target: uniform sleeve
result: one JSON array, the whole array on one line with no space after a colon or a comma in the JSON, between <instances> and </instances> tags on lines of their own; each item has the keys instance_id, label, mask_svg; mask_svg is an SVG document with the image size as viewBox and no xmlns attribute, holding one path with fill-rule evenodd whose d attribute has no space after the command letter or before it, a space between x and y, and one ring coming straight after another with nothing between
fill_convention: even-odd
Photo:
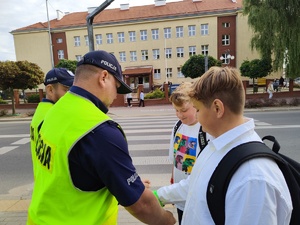
<instances>
[{"instance_id":1,"label":"uniform sleeve","mask_svg":"<svg viewBox=\"0 0 300 225\"><path fill-rule=\"evenodd\" d=\"M71 177L75 186L82 190L89 191L106 187L116 198L121 205L125 206L129 206L135 203L139 199L145 188L133 164L128 151L128 145L126 140L121 131L113 121L108 121L98 127L79 141L72 150L69 157Z\"/></svg>"}]
</instances>

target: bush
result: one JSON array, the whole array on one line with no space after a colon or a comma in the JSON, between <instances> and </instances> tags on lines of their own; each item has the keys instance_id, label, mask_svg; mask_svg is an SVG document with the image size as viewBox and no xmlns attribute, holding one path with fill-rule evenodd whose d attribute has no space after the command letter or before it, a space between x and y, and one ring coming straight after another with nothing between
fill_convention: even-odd
<instances>
[{"instance_id":1,"label":"bush","mask_svg":"<svg viewBox=\"0 0 300 225\"><path fill-rule=\"evenodd\" d=\"M152 92L148 93L145 95L145 99L155 99L164 98L165 96L164 97L164 92L158 89L156 89Z\"/></svg>"},{"instance_id":2,"label":"bush","mask_svg":"<svg viewBox=\"0 0 300 225\"><path fill-rule=\"evenodd\" d=\"M0 99L0 104L9 104L1 98Z\"/></svg>"},{"instance_id":3,"label":"bush","mask_svg":"<svg viewBox=\"0 0 300 225\"><path fill-rule=\"evenodd\" d=\"M8 110L7 109L4 109L0 110L0 117L3 116L7 115L8 114Z\"/></svg>"},{"instance_id":4,"label":"bush","mask_svg":"<svg viewBox=\"0 0 300 225\"><path fill-rule=\"evenodd\" d=\"M39 103L40 101L40 96L37 94L33 94L29 96L28 97L28 103Z\"/></svg>"},{"instance_id":5,"label":"bush","mask_svg":"<svg viewBox=\"0 0 300 225\"><path fill-rule=\"evenodd\" d=\"M279 104L277 99L265 99L264 102L263 106L266 107L278 106Z\"/></svg>"},{"instance_id":6,"label":"bush","mask_svg":"<svg viewBox=\"0 0 300 225\"><path fill-rule=\"evenodd\" d=\"M245 107L246 108L254 108L263 107L264 103L261 99L250 99L246 102Z\"/></svg>"},{"instance_id":7,"label":"bush","mask_svg":"<svg viewBox=\"0 0 300 225\"><path fill-rule=\"evenodd\" d=\"M279 102L279 106L286 106L287 104L287 100L285 99L280 99Z\"/></svg>"},{"instance_id":8,"label":"bush","mask_svg":"<svg viewBox=\"0 0 300 225\"><path fill-rule=\"evenodd\" d=\"M298 106L300 104L300 100L297 98L293 98L290 102L289 104L292 106Z\"/></svg>"}]
</instances>

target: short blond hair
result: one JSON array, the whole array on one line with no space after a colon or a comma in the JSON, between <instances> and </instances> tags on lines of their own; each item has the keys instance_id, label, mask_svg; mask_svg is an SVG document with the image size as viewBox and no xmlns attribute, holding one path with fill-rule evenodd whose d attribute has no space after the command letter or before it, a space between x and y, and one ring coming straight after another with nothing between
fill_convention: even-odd
<instances>
[{"instance_id":1,"label":"short blond hair","mask_svg":"<svg viewBox=\"0 0 300 225\"><path fill-rule=\"evenodd\" d=\"M169 101L173 103L175 105L180 107L181 106L185 103L192 101L189 95L192 84L193 83L187 82L183 82L173 91L169 98Z\"/></svg>"},{"instance_id":2,"label":"short blond hair","mask_svg":"<svg viewBox=\"0 0 300 225\"><path fill-rule=\"evenodd\" d=\"M240 73L236 68L224 67L211 67L208 71L201 76L198 80L193 83L192 88L189 95L193 100L197 100L202 102L206 107L210 107L210 106L215 99L220 99L227 108L235 114L239 114L243 113L243 109L245 104L245 93Z\"/></svg>"}]
</instances>

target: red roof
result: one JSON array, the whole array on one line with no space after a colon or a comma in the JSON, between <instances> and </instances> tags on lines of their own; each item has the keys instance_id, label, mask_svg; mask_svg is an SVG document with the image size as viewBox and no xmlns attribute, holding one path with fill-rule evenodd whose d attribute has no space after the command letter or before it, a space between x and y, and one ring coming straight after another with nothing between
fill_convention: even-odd
<instances>
[{"instance_id":1,"label":"red roof","mask_svg":"<svg viewBox=\"0 0 300 225\"><path fill-rule=\"evenodd\" d=\"M207 0L197 1L193 2L193 0L182 0L184 1L166 3L166 5L161 6L149 5L141 6L129 7L129 10L120 10L120 8L110 9L106 9L101 12L94 18L93 23L94 26L109 23L133 21L137 21L168 17L181 16L187 16L197 14L204 14L216 12L222 13L228 11L235 11L239 10L242 6L241 0L237 0L237 3L232 0ZM61 29L71 27L79 27L83 26L86 27L86 18L89 12L85 11L86 12L78 12L70 13L66 15L60 20L54 19L50 21L50 25L51 29ZM45 22L38 22L38 23L14 30L13 32L18 32L36 30L47 29L49 23Z\"/></svg>"}]
</instances>

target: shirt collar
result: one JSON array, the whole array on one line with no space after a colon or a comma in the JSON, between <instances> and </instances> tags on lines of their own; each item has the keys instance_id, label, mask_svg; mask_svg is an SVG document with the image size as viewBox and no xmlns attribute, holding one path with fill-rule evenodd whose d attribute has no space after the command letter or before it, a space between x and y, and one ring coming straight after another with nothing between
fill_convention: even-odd
<instances>
[{"instance_id":1,"label":"shirt collar","mask_svg":"<svg viewBox=\"0 0 300 225\"><path fill-rule=\"evenodd\" d=\"M71 92L85 98L89 100L98 108L104 113L106 114L108 112L108 108L103 104L101 100L100 100L95 96L91 93L84 89L74 85L70 88L70 92Z\"/></svg>"}]
</instances>

